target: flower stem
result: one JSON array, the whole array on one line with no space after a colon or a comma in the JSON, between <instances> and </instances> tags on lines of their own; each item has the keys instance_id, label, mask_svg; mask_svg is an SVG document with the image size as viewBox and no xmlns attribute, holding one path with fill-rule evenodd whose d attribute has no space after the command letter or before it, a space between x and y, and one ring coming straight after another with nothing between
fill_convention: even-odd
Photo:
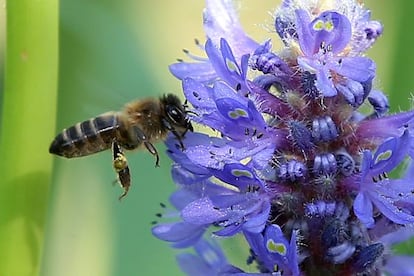
<instances>
[{"instance_id":1,"label":"flower stem","mask_svg":"<svg viewBox=\"0 0 414 276\"><path fill-rule=\"evenodd\" d=\"M50 178L52 170L52 156L48 154L48 145L54 133L57 96L58 58L58 0L21 0L7 2L7 41L5 71L5 85L2 112L2 126L0 139L0 174L2 180L0 184L0 275L38 275L44 239L44 230L48 199Z\"/></svg>"}]
</instances>

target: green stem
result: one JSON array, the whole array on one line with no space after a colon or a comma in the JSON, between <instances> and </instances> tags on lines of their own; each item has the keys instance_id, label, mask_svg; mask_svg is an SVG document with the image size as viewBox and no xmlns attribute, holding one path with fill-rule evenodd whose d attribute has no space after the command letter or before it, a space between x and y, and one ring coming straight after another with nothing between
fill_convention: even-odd
<instances>
[{"instance_id":1,"label":"green stem","mask_svg":"<svg viewBox=\"0 0 414 276\"><path fill-rule=\"evenodd\" d=\"M399 1L398 15L395 20L396 24L397 24L396 33L394 37L395 42L389 50L393 52L393 61L389 70L391 74L391 81L387 90L386 91L390 94L389 97L391 105L394 111L407 110L412 109L412 93L414 86L414 79L412 75L412 67L414 60L414 55L412 55L412 46L414 42L414 37L411 35L407 35L410 33L413 20L412 12L414 7L414 2L410 1Z\"/></svg>"},{"instance_id":2,"label":"green stem","mask_svg":"<svg viewBox=\"0 0 414 276\"><path fill-rule=\"evenodd\" d=\"M50 178L52 170L52 158L48 153L48 145L54 134L57 96L58 44L58 0L9 0L6 5L7 17L7 37L5 72L5 85L3 102L2 127L0 145L0 173L1 177L0 190L0 275L38 275L44 240L44 230L48 199Z\"/></svg>"}]
</instances>

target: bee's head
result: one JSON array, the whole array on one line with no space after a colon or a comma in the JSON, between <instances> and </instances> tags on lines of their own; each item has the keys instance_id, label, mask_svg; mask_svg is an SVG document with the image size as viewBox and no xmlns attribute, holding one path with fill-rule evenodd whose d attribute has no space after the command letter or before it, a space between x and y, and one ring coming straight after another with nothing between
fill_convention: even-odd
<instances>
[{"instance_id":1,"label":"bee's head","mask_svg":"<svg viewBox=\"0 0 414 276\"><path fill-rule=\"evenodd\" d=\"M193 128L190 121L187 116L188 111L186 109L186 105L181 103L179 98L173 94L166 94L161 99L161 103L164 109L165 114L165 118L167 122L166 127L170 130L174 130L179 132L183 131L181 135L183 136L188 130L193 131Z\"/></svg>"}]
</instances>

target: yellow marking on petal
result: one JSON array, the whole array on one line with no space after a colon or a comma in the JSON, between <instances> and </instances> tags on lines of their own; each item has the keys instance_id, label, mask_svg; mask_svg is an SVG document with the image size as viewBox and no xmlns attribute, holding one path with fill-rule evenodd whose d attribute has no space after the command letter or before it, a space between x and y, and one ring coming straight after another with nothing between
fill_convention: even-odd
<instances>
[{"instance_id":1,"label":"yellow marking on petal","mask_svg":"<svg viewBox=\"0 0 414 276\"><path fill-rule=\"evenodd\" d=\"M282 243L276 243L271 239L270 239L266 241L266 246L269 252L273 253L277 253L283 256L286 255L287 251L286 246Z\"/></svg>"},{"instance_id":2,"label":"yellow marking on petal","mask_svg":"<svg viewBox=\"0 0 414 276\"><path fill-rule=\"evenodd\" d=\"M318 20L314 23L313 28L314 30L319 31L324 29L324 22L322 20Z\"/></svg>"},{"instance_id":3,"label":"yellow marking on petal","mask_svg":"<svg viewBox=\"0 0 414 276\"><path fill-rule=\"evenodd\" d=\"M245 165L251 161L252 159L252 157L248 156L250 157L247 157L241 160L240 162L241 164Z\"/></svg>"},{"instance_id":4,"label":"yellow marking on petal","mask_svg":"<svg viewBox=\"0 0 414 276\"><path fill-rule=\"evenodd\" d=\"M244 176L249 178L253 178L253 176L251 172L246 170L234 169L230 172L235 176L237 177L241 177Z\"/></svg>"},{"instance_id":5,"label":"yellow marking on petal","mask_svg":"<svg viewBox=\"0 0 414 276\"><path fill-rule=\"evenodd\" d=\"M334 29L334 25L332 21L330 20L326 22L325 23L325 30L329 31L329 32L333 30Z\"/></svg>"},{"instance_id":6,"label":"yellow marking on petal","mask_svg":"<svg viewBox=\"0 0 414 276\"><path fill-rule=\"evenodd\" d=\"M392 151L390 150L388 150L378 155L375 161L375 165L376 164L381 161L386 160L388 160L392 155Z\"/></svg>"},{"instance_id":7,"label":"yellow marking on petal","mask_svg":"<svg viewBox=\"0 0 414 276\"><path fill-rule=\"evenodd\" d=\"M329 32L330 32L334 29L334 25L332 21L332 20L325 21L318 19L313 25L313 29L317 31L325 30Z\"/></svg>"},{"instance_id":8,"label":"yellow marking on petal","mask_svg":"<svg viewBox=\"0 0 414 276\"><path fill-rule=\"evenodd\" d=\"M246 118L248 117L248 113L244 110L239 108L235 108L237 109L228 112L229 117L232 119L238 119L240 117L246 117Z\"/></svg>"},{"instance_id":9,"label":"yellow marking on petal","mask_svg":"<svg viewBox=\"0 0 414 276\"><path fill-rule=\"evenodd\" d=\"M239 73L239 72L238 68L236 64L230 60L226 58L226 65L227 67L230 71Z\"/></svg>"},{"instance_id":10,"label":"yellow marking on petal","mask_svg":"<svg viewBox=\"0 0 414 276\"><path fill-rule=\"evenodd\" d=\"M235 186L229 184L213 176L213 177L210 178L211 182L217 185L232 191L236 192L240 192L240 189Z\"/></svg>"}]
</instances>

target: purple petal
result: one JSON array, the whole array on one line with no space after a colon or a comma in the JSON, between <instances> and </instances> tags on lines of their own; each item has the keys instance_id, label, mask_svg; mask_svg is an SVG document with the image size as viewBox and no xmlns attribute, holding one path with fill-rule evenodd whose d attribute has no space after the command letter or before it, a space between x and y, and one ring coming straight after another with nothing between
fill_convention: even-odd
<instances>
[{"instance_id":1,"label":"purple petal","mask_svg":"<svg viewBox=\"0 0 414 276\"><path fill-rule=\"evenodd\" d=\"M371 59L364 57L347 57L342 59L334 66L330 66L331 69L335 71L339 74L346 77L361 83L369 80L375 78L376 67L375 63Z\"/></svg>"},{"instance_id":2,"label":"purple petal","mask_svg":"<svg viewBox=\"0 0 414 276\"><path fill-rule=\"evenodd\" d=\"M260 180L256 177L255 173L249 167L239 163L233 163L229 164L225 164L222 170L211 170L214 175L219 179L225 182L235 186L242 190L244 190L252 186L261 186L263 185Z\"/></svg>"},{"instance_id":3,"label":"purple petal","mask_svg":"<svg viewBox=\"0 0 414 276\"><path fill-rule=\"evenodd\" d=\"M213 44L218 46L220 43L220 39L225 37L231 47L236 58L236 60L240 61L242 56L246 54L251 53L259 46L259 44L247 36L243 30L238 20L238 17L234 8L232 0L208 0L206 4L207 7L203 15L203 19L205 31L209 39L213 40Z\"/></svg>"},{"instance_id":4,"label":"purple petal","mask_svg":"<svg viewBox=\"0 0 414 276\"><path fill-rule=\"evenodd\" d=\"M210 199L206 197L204 197L194 201L186 206L181 213L183 220L189 223L199 225L204 225L212 223L219 221L224 218L226 214L215 207Z\"/></svg>"},{"instance_id":5,"label":"purple petal","mask_svg":"<svg viewBox=\"0 0 414 276\"><path fill-rule=\"evenodd\" d=\"M284 272L289 275L300 275L298 265L297 259L296 240L296 233L294 232L292 233L291 242L286 239L282 231L278 225L273 224L266 227L264 238L264 246L266 249L268 257L271 258L271 262L273 262L273 266L277 265L281 267ZM280 251L279 252L271 250L273 248L268 246L275 244L283 244L286 252ZM259 255L259 257L265 257L260 255ZM290 270L291 274L288 273Z\"/></svg>"},{"instance_id":6,"label":"purple petal","mask_svg":"<svg viewBox=\"0 0 414 276\"><path fill-rule=\"evenodd\" d=\"M383 242L386 245L391 247L392 246L399 243L405 242L413 238L414 234L414 225L406 225L406 226L381 237L379 241Z\"/></svg>"},{"instance_id":7,"label":"purple petal","mask_svg":"<svg viewBox=\"0 0 414 276\"><path fill-rule=\"evenodd\" d=\"M310 17L307 11L303 10L296 10L296 16L297 18L296 23L300 46L303 53L308 57L312 56L318 52L321 46L326 45L326 46L330 45L333 53L338 53L342 51L345 46L349 43L352 34L351 25L347 17L336 12L330 11L323 12L310 23Z\"/></svg>"},{"instance_id":8,"label":"purple petal","mask_svg":"<svg viewBox=\"0 0 414 276\"><path fill-rule=\"evenodd\" d=\"M274 241L272 242L284 244L286 247L287 250L288 246L288 242L284 236L284 235L281 229L278 225L274 224L267 226L266 228L264 238L265 240L269 240L270 239ZM281 255L280 253L272 252L269 253L275 253L279 255Z\"/></svg>"},{"instance_id":9,"label":"purple petal","mask_svg":"<svg viewBox=\"0 0 414 276\"><path fill-rule=\"evenodd\" d=\"M406 213L396 206L394 201L393 200L380 195L374 194L376 195L371 195L371 199L380 212L389 219L395 223L404 225L407 224L414 223L414 216L411 215Z\"/></svg>"},{"instance_id":10,"label":"purple petal","mask_svg":"<svg viewBox=\"0 0 414 276\"><path fill-rule=\"evenodd\" d=\"M373 162L370 174L375 176L380 174L383 172L389 172L399 164L405 157L408 151L411 140L408 131L405 131L403 135L399 138L395 138L395 137L388 139L379 146L376 152L373 157Z\"/></svg>"},{"instance_id":11,"label":"purple petal","mask_svg":"<svg viewBox=\"0 0 414 276\"><path fill-rule=\"evenodd\" d=\"M240 131L240 127L244 133L244 128L250 128L254 129L263 130L266 125L262 116L256 109L252 101L248 101L247 105L239 101L232 98L221 98L216 100L216 104L219 111L221 115L233 125L237 125Z\"/></svg>"},{"instance_id":12,"label":"purple petal","mask_svg":"<svg viewBox=\"0 0 414 276\"><path fill-rule=\"evenodd\" d=\"M236 234L242 230L242 228L243 224L241 223L237 224L232 224L227 226L220 230L214 232L215 235L220 236L232 236Z\"/></svg>"},{"instance_id":13,"label":"purple petal","mask_svg":"<svg viewBox=\"0 0 414 276\"><path fill-rule=\"evenodd\" d=\"M195 200L199 198L198 193L193 190L183 189L179 189L172 194L169 199L171 204L178 210L182 210L183 209L189 204Z\"/></svg>"},{"instance_id":14,"label":"purple petal","mask_svg":"<svg viewBox=\"0 0 414 276\"><path fill-rule=\"evenodd\" d=\"M183 253L178 255L177 255L176 259L178 264L183 272L187 275L191 275L206 276L215 275L215 271L210 267L198 256L188 253Z\"/></svg>"},{"instance_id":15,"label":"purple petal","mask_svg":"<svg viewBox=\"0 0 414 276\"><path fill-rule=\"evenodd\" d=\"M235 100L231 98L221 98L216 100L216 104L219 111L225 119L235 122L233 123L240 126L245 126L250 124L251 122L249 111L246 106Z\"/></svg>"},{"instance_id":16,"label":"purple petal","mask_svg":"<svg viewBox=\"0 0 414 276\"><path fill-rule=\"evenodd\" d=\"M236 93L236 91L226 83L218 81L214 84L213 91L214 100L217 101L218 99L225 98L230 98L240 103L241 104L247 104L247 99L243 97Z\"/></svg>"},{"instance_id":17,"label":"purple petal","mask_svg":"<svg viewBox=\"0 0 414 276\"><path fill-rule=\"evenodd\" d=\"M330 11L325 11L316 18L311 22L309 27L314 37L316 45L331 45L332 52L336 54L342 51L349 42L351 38L352 32L351 28L351 24L347 17L343 15L336 12Z\"/></svg>"},{"instance_id":18,"label":"purple petal","mask_svg":"<svg viewBox=\"0 0 414 276\"><path fill-rule=\"evenodd\" d=\"M337 91L334 86L329 73L327 70L320 70L316 72L316 80L315 85L318 90L326 97L332 97L337 95Z\"/></svg>"},{"instance_id":19,"label":"purple petal","mask_svg":"<svg viewBox=\"0 0 414 276\"><path fill-rule=\"evenodd\" d=\"M265 205L259 214L256 214L245 223L244 224L243 229L250 232L259 233L263 230L269 217L270 211L271 206L269 202L264 202L266 203L262 203Z\"/></svg>"},{"instance_id":20,"label":"purple petal","mask_svg":"<svg viewBox=\"0 0 414 276\"><path fill-rule=\"evenodd\" d=\"M348 103L354 107L358 107L363 103L364 99L364 89L363 85L359 82L350 79L346 79L345 83L340 83L336 85L337 90L343 95Z\"/></svg>"},{"instance_id":21,"label":"purple petal","mask_svg":"<svg viewBox=\"0 0 414 276\"><path fill-rule=\"evenodd\" d=\"M206 87L201 83L191 78L184 78L182 84L183 90L187 100L197 109L197 113L200 110L205 112L212 111L216 109L214 102L211 99L211 89Z\"/></svg>"},{"instance_id":22,"label":"purple petal","mask_svg":"<svg viewBox=\"0 0 414 276\"><path fill-rule=\"evenodd\" d=\"M171 174L173 179L175 183L182 185L191 185L194 183L198 183L203 181L209 178L211 175L208 170L204 172L195 173L186 169L184 169L181 165L175 164L174 164L171 170ZM192 166L193 168L197 168L197 172L199 167L201 166Z\"/></svg>"},{"instance_id":23,"label":"purple petal","mask_svg":"<svg viewBox=\"0 0 414 276\"><path fill-rule=\"evenodd\" d=\"M292 273L292 275L300 275L299 263L298 256L299 255L297 249L297 237L299 233L298 230L297 230L292 231L292 232L288 254L288 261L289 259L288 265Z\"/></svg>"},{"instance_id":24,"label":"purple petal","mask_svg":"<svg viewBox=\"0 0 414 276\"><path fill-rule=\"evenodd\" d=\"M365 138L369 139L376 138L384 138L400 136L402 132L400 128L411 123L414 118L414 110L410 111L404 112L393 115L383 117L375 119L363 121L359 124L358 128L356 131L356 135L361 138Z\"/></svg>"},{"instance_id":25,"label":"purple petal","mask_svg":"<svg viewBox=\"0 0 414 276\"><path fill-rule=\"evenodd\" d=\"M354 42L353 44L354 50L358 53L362 53L369 49L383 33L383 27L381 23L377 21L370 21L370 12L366 12L367 16L355 27L357 28L353 32L357 35L353 38ZM366 20L365 23L363 20Z\"/></svg>"},{"instance_id":26,"label":"purple petal","mask_svg":"<svg viewBox=\"0 0 414 276\"><path fill-rule=\"evenodd\" d=\"M177 168L179 170L183 169L189 171L190 173L197 174L203 176L208 175L209 171L198 164L193 162L189 157L189 153L193 149L199 147L199 145L211 144L213 146L221 146L219 139L211 138L205 134L197 133L187 133L185 146L187 150L183 151L177 144L176 139L167 139L166 144L168 148L167 152L169 156L174 162L178 163ZM177 172L180 173L185 173L183 172Z\"/></svg>"},{"instance_id":27,"label":"purple petal","mask_svg":"<svg viewBox=\"0 0 414 276\"><path fill-rule=\"evenodd\" d=\"M232 208L232 206L240 204L246 201L246 194L242 193L233 193L231 194L212 196L210 198L213 204L218 208Z\"/></svg>"},{"instance_id":28,"label":"purple petal","mask_svg":"<svg viewBox=\"0 0 414 276\"><path fill-rule=\"evenodd\" d=\"M206 240L200 240L194 247L196 252L198 255L203 257L206 263L207 263L211 266L209 267L213 267L216 269L221 267L227 264L226 258L224 254L219 245L212 240L211 242L207 242Z\"/></svg>"},{"instance_id":29,"label":"purple petal","mask_svg":"<svg viewBox=\"0 0 414 276\"><path fill-rule=\"evenodd\" d=\"M181 80L187 78L191 78L200 82L206 82L208 83L212 81L217 78L217 74L214 69L210 62L196 62L192 63L186 62L175 63L170 65L169 68L170 72L176 77Z\"/></svg>"},{"instance_id":30,"label":"purple petal","mask_svg":"<svg viewBox=\"0 0 414 276\"><path fill-rule=\"evenodd\" d=\"M364 150L362 154L363 154L362 158L361 171L361 179L365 179L366 177L370 172L371 167L372 163L372 155L371 151L367 150Z\"/></svg>"},{"instance_id":31,"label":"purple petal","mask_svg":"<svg viewBox=\"0 0 414 276\"><path fill-rule=\"evenodd\" d=\"M222 55L223 60L226 67L229 72L234 72L238 75L241 76L241 70L237 62L229 45L226 40L222 38L221 40L220 38L220 48Z\"/></svg>"},{"instance_id":32,"label":"purple petal","mask_svg":"<svg viewBox=\"0 0 414 276\"><path fill-rule=\"evenodd\" d=\"M268 166L270 160L274 153L274 149L279 147L275 145L280 143L275 142L274 140L278 139L277 135L279 134L277 132L272 139L274 139L273 141L269 141L265 139L262 140L263 144L255 146L255 148L248 152L251 154L252 160L252 166L257 169L261 170ZM286 135L280 135L284 138L286 138Z\"/></svg>"},{"instance_id":33,"label":"purple petal","mask_svg":"<svg viewBox=\"0 0 414 276\"><path fill-rule=\"evenodd\" d=\"M387 113L389 109L389 103L388 99L384 93L378 90L374 90L369 93L368 100L374 109L377 115L377 117L380 117Z\"/></svg>"},{"instance_id":34,"label":"purple petal","mask_svg":"<svg viewBox=\"0 0 414 276\"><path fill-rule=\"evenodd\" d=\"M234 56L232 50L229 45L225 39L220 39L220 43L219 47L213 44L210 39L206 41L205 49L209 59L217 74L220 78L228 83L231 87L235 87L238 85L244 85L244 76L246 75L247 63L248 56L242 56L241 61L237 61ZM244 66L243 70L241 66Z\"/></svg>"},{"instance_id":35,"label":"purple petal","mask_svg":"<svg viewBox=\"0 0 414 276\"><path fill-rule=\"evenodd\" d=\"M300 9L295 11L296 15L296 26L299 39L299 43L302 51L304 55L309 57L316 53L317 53L318 50L320 45L318 45L309 27L309 25L311 21L311 19L307 11Z\"/></svg>"},{"instance_id":36,"label":"purple petal","mask_svg":"<svg viewBox=\"0 0 414 276\"><path fill-rule=\"evenodd\" d=\"M209 145L200 145L195 147L187 148L186 153L187 157L193 162L198 165L207 168L222 169L224 165L227 161L232 161L232 160L231 156L225 155L221 155L215 156L215 154L210 151L215 148Z\"/></svg>"},{"instance_id":37,"label":"purple petal","mask_svg":"<svg viewBox=\"0 0 414 276\"><path fill-rule=\"evenodd\" d=\"M412 160L413 159L411 156L411 159L408 163L406 170L405 169L404 179L414 179L414 162Z\"/></svg>"},{"instance_id":38,"label":"purple petal","mask_svg":"<svg viewBox=\"0 0 414 276\"><path fill-rule=\"evenodd\" d=\"M414 275L414 257L410 256L394 256L390 255L387 259L384 269L389 275L398 276L403 276Z\"/></svg>"},{"instance_id":39,"label":"purple petal","mask_svg":"<svg viewBox=\"0 0 414 276\"><path fill-rule=\"evenodd\" d=\"M179 222L181 223L177 223L161 224L153 227L152 231L153 235L162 240L176 243L176 246L179 247L184 246L182 247L188 246L197 241L204 233L205 229L202 227L183 222Z\"/></svg>"},{"instance_id":40,"label":"purple petal","mask_svg":"<svg viewBox=\"0 0 414 276\"><path fill-rule=\"evenodd\" d=\"M355 214L362 223L368 228L370 228L374 226L375 222L373 218L373 206L371 202L364 193L359 193L355 199L353 205Z\"/></svg>"},{"instance_id":41,"label":"purple petal","mask_svg":"<svg viewBox=\"0 0 414 276\"><path fill-rule=\"evenodd\" d=\"M218 244L214 243L214 240L208 243L206 240L202 239L195 244L194 247L196 255L188 253L182 253L177 256L177 260L182 270L189 275L207 276L214 275L218 275L222 269L230 269L225 256Z\"/></svg>"},{"instance_id":42,"label":"purple petal","mask_svg":"<svg viewBox=\"0 0 414 276\"><path fill-rule=\"evenodd\" d=\"M225 59L223 59L223 55L221 51L220 50L218 45L214 45L212 41L208 39L205 45L205 49L209 59L217 75L223 80L227 82L231 85L235 87L239 82L238 78L234 78L234 71L229 71L229 64L225 63L228 61ZM236 62L234 66L238 66Z\"/></svg>"}]
</instances>

